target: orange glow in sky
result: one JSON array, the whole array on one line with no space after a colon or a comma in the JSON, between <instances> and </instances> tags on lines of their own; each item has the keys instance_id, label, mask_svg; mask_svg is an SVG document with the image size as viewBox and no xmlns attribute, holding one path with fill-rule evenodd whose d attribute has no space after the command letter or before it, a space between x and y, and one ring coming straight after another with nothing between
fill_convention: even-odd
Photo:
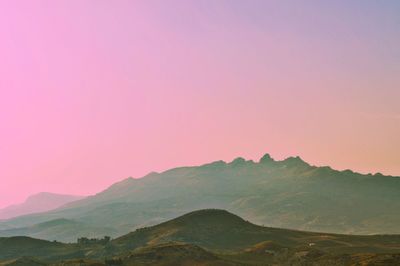
<instances>
[{"instance_id":1,"label":"orange glow in sky","mask_svg":"<svg viewBox=\"0 0 400 266\"><path fill-rule=\"evenodd\" d=\"M268 151L276 160L297 154L313 165L328 165L338 169L352 169L356 171L400 175L400 1L244 1L62 1L1 1L0 6L0 207L21 201L29 195L41 191L90 195L128 176L140 177L151 171L160 171L177 166L201 164L216 160L229 161L238 156L256 160Z\"/></svg>"}]
</instances>

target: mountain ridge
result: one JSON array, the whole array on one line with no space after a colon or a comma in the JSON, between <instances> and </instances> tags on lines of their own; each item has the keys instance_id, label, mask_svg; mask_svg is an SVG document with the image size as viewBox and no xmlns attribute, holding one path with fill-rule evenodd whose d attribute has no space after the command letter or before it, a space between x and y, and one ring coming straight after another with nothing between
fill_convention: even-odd
<instances>
[{"instance_id":1,"label":"mountain ridge","mask_svg":"<svg viewBox=\"0 0 400 266\"><path fill-rule=\"evenodd\" d=\"M73 201L79 200L84 198L84 196L70 195L66 194L62 194L47 192L41 192L28 196L27 199L23 203L10 205L4 208L0 209L0 219L8 219L13 218L19 216L37 213L48 211L58 208Z\"/></svg>"},{"instance_id":2,"label":"mountain ridge","mask_svg":"<svg viewBox=\"0 0 400 266\"><path fill-rule=\"evenodd\" d=\"M141 227L155 225L196 209L225 209L257 224L274 227L323 232L359 234L400 233L400 215L397 211L400 207L400 178L391 176L365 175L346 170L340 171L327 167L319 167L308 164L299 157L290 157L281 161L276 161L267 153L257 162L238 158L230 162L216 161L198 166L178 167L159 173L152 172L140 179L127 178L92 196L66 205L61 208L46 213L14 218L9 221L0 223L0 228L31 226L38 223L61 218L71 219L95 227L101 227L105 223L116 230L115 236L122 235ZM79 237L72 232L72 236Z\"/></svg>"}]
</instances>

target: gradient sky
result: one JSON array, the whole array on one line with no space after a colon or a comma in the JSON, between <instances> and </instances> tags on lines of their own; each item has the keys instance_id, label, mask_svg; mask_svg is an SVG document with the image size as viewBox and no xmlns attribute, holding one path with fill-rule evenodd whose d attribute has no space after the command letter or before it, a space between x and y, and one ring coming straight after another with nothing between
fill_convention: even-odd
<instances>
[{"instance_id":1,"label":"gradient sky","mask_svg":"<svg viewBox=\"0 0 400 266\"><path fill-rule=\"evenodd\" d=\"M93 194L113 183L129 176L140 177L151 171L161 171L176 166L200 164L221 159L229 161L238 156L256 160L267 152L278 160L295 154L314 165L330 165L335 168L400 175L400 1L253 1L218 0L200 1L147 0L139 1L87 1L69 0L29 1L3 0L0 4L0 207L23 201L28 195L42 191L78 194Z\"/></svg>"}]
</instances>

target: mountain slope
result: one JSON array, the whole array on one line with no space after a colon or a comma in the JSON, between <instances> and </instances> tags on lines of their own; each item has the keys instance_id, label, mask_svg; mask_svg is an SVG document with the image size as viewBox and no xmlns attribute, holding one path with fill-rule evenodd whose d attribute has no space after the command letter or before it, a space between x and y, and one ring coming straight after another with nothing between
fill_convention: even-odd
<instances>
[{"instance_id":1,"label":"mountain slope","mask_svg":"<svg viewBox=\"0 0 400 266\"><path fill-rule=\"evenodd\" d=\"M5 237L14 236L28 236L34 238L52 240L63 239L63 242L71 243L72 242L76 242L77 238L76 236L84 237L93 238L100 235L105 236L116 236L116 232L114 229L105 227L94 227L81 222L77 222L72 220L62 219L57 219L37 224L32 226L5 230L0 231L1 236Z\"/></svg>"},{"instance_id":2,"label":"mountain slope","mask_svg":"<svg viewBox=\"0 0 400 266\"><path fill-rule=\"evenodd\" d=\"M297 244L290 239L294 237L303 237L313 235L312 233L306 233L295 231L288 231L263 227L252 224L235 215L223 210L199 210L187 214L155 226L137 229L136 231L123 236L114 240L113 243L122 248L127 250L136 248L145 245L151 245L172 242L182 242L197 245L207 249L227 251L241 250L268 239L273 239L288 246ZM285 237L286 232L290 232L290 238Z\"/></svg>"},{"instance_id":3,"label":"mountain slope","mask_svg":"<svg viewBox=\"0 0 400 266\"><path fill-rule=\"evenodd\" d=\"M216 255L195 245L182 243L166 243L143 247L137 249L119 257L120 261L122 261L123 265L133 265L137 266L142 265L160 266L173 265L189 266L196 265L219 266L239 266L244 264L240 264L227 261L220 258Z\"/></svg>"},{"instance_id":4,"label":"mountain slope","mask_svg":"<svg viewBox=\"0 0 400 266\"><path fill-rule=\"evenodd\" d=\"M0 238L0 259L3 260L15 259L26 256L35 256L39 258L54 259L61 259L78 256L82 254L79 249L76 245L72 245L60 243L51 242L27 237L12 237L8 238Z\"/></svg>"},{"instance_id":5,"label":"mountain slope","mask_svg":"<svg viewBox=\"0 0 400 266\"><path fill-rule=\"evenodd\" d=\"M235 215L223 210L198 210L155 226L139 229L133 232L108 242L96 242L73 244L66 244L23 237L0 238L0 265L151 265L260 265L386 265L399 265L400 259L400 235L383 235L365 236L343 235L296 231L292 230L263 227L252 224Z\"/></svg>"},{"instance_id":6,"label":"mountain slope","mask_svg":"<svg viewBox=\"0 0 400 266\"><path fill-rule=\"evenodd\" d=\"M58 208L68 203L85 198L81 196L66 195L50 193L46 192L42 192L28 197L24 203L17 205L12 205L6 208L0 209L0 219L9 219L18 216L35 213L43 212Z\"/></svg>"},{"instance_id":7,"label":"mountain slope","mask_svg":"<svg viewBox=\"0 0 400 266\"><path fill-rule=\"evenodd\" d=\"M299 248L312 246L325 252L336 253L349 253L365 252L380 253L384 252L389 253L400 253L400 235L378 235L364 236L332 234L300 231L266 227L255 225L235 215L224 210L214 210L201 210L192 212L155 226L137 229L136 231L123 236L112 241L113 244L117 246L119 250L131 250L141 246L154 245L171 242L181 242L196 245L209 250L227 252L238 251L257 248L269 246L268 248L274 247Z\"/></svg>"},{"instance_id":8,"label":"mountain slope","mask_svg":"<svg viewBox=\"0 0 400 266\"><path fill-rule=\"evenodd\" d=\"M129 178L113 185L104 191L95 195L66 205L62 208L45 213L16 218L6 222L0 223L0 227L12 226L23 227L50 220L62 218L71 219L96 227L105 225L115 228L121 235L140 227L156 224L178 216L193 210L209 208L225 209L255 223L268 226L303 230L339 233L368 234L385 233L389 234L400 233L400 178L380 175L364 175L350 171L337 171L327 167L314 167L295 156L282 161L276 161L266 154L259 162L247 161L240 157L229 163L220 161L196 167L184 167L172 169L161 173L152 173L140 179Z\"/></svg>"}]
</instances>

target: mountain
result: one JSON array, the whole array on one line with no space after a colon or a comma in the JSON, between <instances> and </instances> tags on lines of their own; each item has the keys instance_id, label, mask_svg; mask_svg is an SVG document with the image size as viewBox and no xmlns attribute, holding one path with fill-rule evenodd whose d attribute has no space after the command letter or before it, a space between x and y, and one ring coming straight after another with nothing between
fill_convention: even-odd
<instances>
[{"instance_id":1,"label":"mountain","mask_svg":"<svg viewBox=\"0 0 400 266\"><path fill-rule=\"evenodd\" d=\"M309 232L272 228L255 225L227 211L211 209L195 211L157 225L138 229L133 232L110 241L96 241L82 242L78 244L67 244L23 237L0 238L0 265L142 265L207 265L211 266L260 265L400 265L400 235L375 235L367 236L345 235Z\"/></svg>"},{"instance_id":2,"label":"mountain","mask_svg":"<svg viewBox=\"0 0 400 266\"><path fill-rule=\"evenodd\" d=\"M265 245L265 241L272 243L274 247L297 248L308 247L312 242L314 247L318 247L322 251L332 253L346 253L348 254L361 252L382 253L400 253L400 235L377 235L365 236L332 234L300 231L259 226L251 223L225 210L211 209L206 209L192 212L155 226L150 227L140 228L135 231L113 240L112 243L120 250L128 251L143 246L174 242L179 242L188 243L199 246L206 249L224 253L229 252L236 252L251 249L261 244Z\"/></svg>"},{"instance_id":3,"label":"mountain","mask_svg":"<svg viewBox=\"0 0 400 266\"><path fill-rule=\"evenodd\" d=\"M19 216L28 214L37 213L43 212L55 209L61 206L74 201L79 200L85 198L81 196L66 195L50 193L46 192L42 192L28 197L24 203L17 205L12 205L6 208L0 209L0 219L8 219Z\"/></svg>"},{"instance_id":4,"label":"mountain","mask_svg":"<svg viewBox=\"0 0 400 266\"><path fill-rule=\"evenodd\" d=\"M219 161L199 166L175 168L161 173L151 173L140 179L128 178L95 195L68 204L59 209L43 213L19 217L0 223L0 228L15 227L28 227L35 224L62 218L84 223L94 227L102 227L106 224L108 228L113 228L116 232L113 236L122 235L141 227L157 224L197 209L224 209L237 214L250 221L260 225L309 231L356 234L400 234L400 177L356 173L349 170L339 171L326 167L318 167L310 165L298 157L293 157L277 162L267 154L257 162L238 158L229 163ZM65 229L72 238L80 237L75 231ZM42 235L46 239L54 239L50 236ZM4 233L0 230L0 236Z\"/></svg>"},{"instance_id":5,"label":"mountain","mask_svg":"<svg viewBox=\"0 0 400 266\"><path fill-rule=\"evenodd\" d=\"M367 236L345 235L309 232L265 227L252 224L235 215L224 210L210 209L195 211L155 226L137 229L136 231L123 236L112 241L115 250L119 250L123 255L116 256L126 265L282 265L380 265L400 265L400 235L379 235ZM199 258L198 262L192 258Z\"/></svg>"}]
</instances>

